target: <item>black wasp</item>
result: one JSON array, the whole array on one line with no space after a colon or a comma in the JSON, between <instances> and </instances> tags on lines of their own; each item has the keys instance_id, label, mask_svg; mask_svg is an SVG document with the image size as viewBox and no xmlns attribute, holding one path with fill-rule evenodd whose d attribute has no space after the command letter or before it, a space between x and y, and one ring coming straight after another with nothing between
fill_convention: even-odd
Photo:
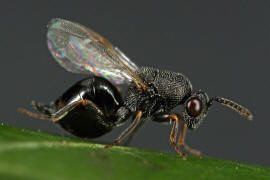
<instances>
[{"instance_id":1,"label":"black wasp","mask_svg":"<svg viewBox=\"0 0 270 180\"><path fill-rule=\"evenodd\" d=\"M197 128L207 114L214 101L218 102L234 110L247 119L252 120L253 117L249 110L231 100L216 96L209 98L206 93L200 90L196 91L192 91L192 85L188 78L182 74L148 67L138 67L123 53L118 48L113 46L110 42L94 31L80 24L61 19L52 19L48 26L47 38L49 50L54 58L62 67L71 72L89 75L90 76L78 82L70 88L61 96L55 101L47 105L40 103L32 102L33 107L42 114L37 114L24 109L19 109L20 112L32 117L42 119L48 119L58 124L67 131L76 136L87 138L95 138L103 135L111 131L116 126L120 126L132 116L132 121L129 125L112 144L104 146L109 148L120 142L124 138L129 135L128 143L137 131L148 120L152 120L158 122L172 122L172 128L169 140L177 152L185 159L186 155L179 147L181 146L191 154L200 155L199 151L192 149L186 145L184 141L187 128L192 129ZM172 109L179 105L183 105L183 111L179 114L172 112ZM177 141L178 129L180 120L182 120L179 136Z\"/></svg>"}]
</instances>

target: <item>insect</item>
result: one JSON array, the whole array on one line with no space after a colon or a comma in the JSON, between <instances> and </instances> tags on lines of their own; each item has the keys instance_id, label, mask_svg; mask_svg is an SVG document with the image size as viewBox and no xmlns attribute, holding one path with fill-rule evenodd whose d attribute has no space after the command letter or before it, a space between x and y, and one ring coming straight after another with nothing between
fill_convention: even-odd
<instances>
[{"instance_id":1,"label":"insect","mask_svg":"<svg viewBox=\"0 0 270 180\"><path fill-rule=\"evenodd\" d=\"M184 159L188 156L182 149L194 155L200 155L200 152L187 146L184 140L187 129L196 129L206 116L213 102L217 102L230 108L249 120L253 119L251 112L246 108L231 100L221 97L216 96L209 98L207 94L201 90L193 91L192 85L189 79L183 74L169 71L156 69L151 67L139 67L135 64L121 51L102 36L90 29L80 24L65 20L56 18L51 20L48 25L47 40L49 50L56 61L66 70L75 73L86 74L88 77L78 82L70 88L57 99L49 104L44 104L33 101L32 106L41 113L34 113L25 109L19 108L18 111L34 118L47 119L59 125L67 131L75 136L87 138L94 138L99 137L111 131L114 127L122 125L132 116L132 120L129 126L111 143L104 148L109 148L121 142L125 137L129 136L127 142L131 141L137 131L143 126L146 121L151 120L158 122L168 122L173 125L169 137L169 141L177 152ZM181 113L177 114L171 110L179 105L183 106ZM177 133L180 126L180 134Z\"/></svg>"}]
</instances>

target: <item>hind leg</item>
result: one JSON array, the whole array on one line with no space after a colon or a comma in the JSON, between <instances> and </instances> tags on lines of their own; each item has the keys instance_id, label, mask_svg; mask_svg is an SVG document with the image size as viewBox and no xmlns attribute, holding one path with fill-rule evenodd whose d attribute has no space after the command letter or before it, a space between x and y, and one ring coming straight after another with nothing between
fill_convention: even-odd
<instances>
[{"instance_id":1,"label":"hind leg","mask_svg":"<svg viewBox=\"0 0 270 180\"><path fill-rule=\"evenodd\" d=\"M23 108L18 108L18 110L17 111L30 117L38 119L45 119L50 120L54 122L55 122L54 117L52 114L56 112L57 110L55 103L53 102L47 105L47 104L40 103L35 101L32 101L31 104L33 107L35 109L41 113L35 113L30 111Z\"/></svg>"},{"instance_id":2,"label":"hind leg","mask_svg":"<svg viewBox=\"0 0 270 180\"><path fill-rule=\"evenodd\" d=\"M60 109L57 110L57 109L54 103L53 103L50 105L44 105L40 103L32 102L33 107L38 110L41 114L35 113L28 110L22 108L18 108L18 112L19 112L28 116L31 117L39 119L45 119L50 120L54 122L56 122L64 117L66 114L79 105L81 105L85 106L89 104L92 104L92 102L87 100L80 100L75 102L74 102L65 106Z\"/></svg>"},{"instance_id":3,"label":"hind leg","mask_svg":"<svg viewBox=\"0 0 270 180\"><path fill-rule=\"evenodd\" d=\"M45 104L34 101L32 101L31 104L32 105L34 109L38 110L39 112L43 114L50 115L56 112L57 110L57 106L56 108L55 102L51 102L50 104Z\"/></svg>"}]
</instances>

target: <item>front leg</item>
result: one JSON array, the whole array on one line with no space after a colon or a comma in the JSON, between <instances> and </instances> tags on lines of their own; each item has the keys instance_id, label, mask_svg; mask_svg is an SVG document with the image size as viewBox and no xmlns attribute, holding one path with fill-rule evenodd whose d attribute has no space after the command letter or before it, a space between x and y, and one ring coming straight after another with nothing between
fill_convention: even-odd
<instances>
[{"instance_id":1,"label":"front leg","mask_svg":"<svg viewBox=\"0 0 270 180\"><path fill-rule=\"evenodd\" d=\"M170 142L173 144L175 149L176 149L174 144L173 141L175 141L177 131L178 130L178 122L175 122L176 121L178 121L182 119L182 116L178 114L174 113L162 113L156 116L155 117L154 121L159 122L169 122L174 121L173 128L172 129L170 138ZM186 123L182 121L180 132L178 139L177 145L179 146L183 146L184 150L185 150L189 153L196 156L200 156L201 154L201 152L197 150L190 148L185 142L186 130L187 132L187 127ZM178 150L176 150L180 155L183 153L179 153ZM176 134L176 135L174 135L172 134ZM178 147L176 148L179 149Z\"/></svg>"},{"instance_id":2,"label":"front leg","mask_svg":"<svg viewBox=\"0 0 270 180\"><path fill-rule=\"evenodd\" d=\"M179 121L179 119L177 115L175 114L171 114L173 115L170 115L167 117L169 120L173 120L173 125L170 136L170 142L173 146L174 148L181 157L185 160L186 160L187 156L184 152L182 152L176 143L176 139L178 131Z\"/></svg>"},{"instance_id":3,"label":"front leg","mask_svg":"<svg viewBox=\"0 0 270 180\"><path fill-rule=\"evenodd\" d=\"M191 154L197 156L201 156L201 152L195 149L191 148L185 143L185 139L187 127L186 123L182 122L181 127L180 134L178 138L178 143L176 143L180 146L183 146L184 150L185 150Z\"/></svg>"}]
</instances>

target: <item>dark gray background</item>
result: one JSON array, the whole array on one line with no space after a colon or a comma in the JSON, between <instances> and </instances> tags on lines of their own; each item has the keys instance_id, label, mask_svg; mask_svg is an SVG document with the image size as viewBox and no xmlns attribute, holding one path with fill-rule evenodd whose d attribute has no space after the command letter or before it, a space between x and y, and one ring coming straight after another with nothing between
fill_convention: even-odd
<instances>
[{"instance_id":1,"label":"dark gray background","mask_svg":"<svg viewBox=\"0 0 270 180\"><path fill-rule=\"evenodd\" d=\"M1 1L0 12L1 26L0 30L1 74L1 121L13 125L55 133L67 135L64 131L48 121L32 119L16 113L17 107L31 108L29 104L32 99L44 102L49 102L61 94L64 90L83 77L66 72L53 60L46 46L46 25L51 18L56 17L65 18L85 25L97 31L123 50L137 65L150 66L184 73L190 78L195 89L201 89L207 91L209 96L218 95L230 98L250 108L254 114L255 118L253 122L249 122L230 110L218 104L211 109L208 116L200 128L193 132L188 133L187 140L190 146L198 148L207 156L237 160L270 166L269 124L269 61L270 29L269 18L270 6L269 1L227 1L189 1L191 0L172 2L142 1L118 2L94 0L89 0L84 2L50 1ZM133 142L132 146L171 152L175 153L168 140L171 127L153 122L149 122L140 132ZM111 133L97 140L103 142L110 142L120 133L123 128L117 128Z\"/></svg>"}]
</instances>

